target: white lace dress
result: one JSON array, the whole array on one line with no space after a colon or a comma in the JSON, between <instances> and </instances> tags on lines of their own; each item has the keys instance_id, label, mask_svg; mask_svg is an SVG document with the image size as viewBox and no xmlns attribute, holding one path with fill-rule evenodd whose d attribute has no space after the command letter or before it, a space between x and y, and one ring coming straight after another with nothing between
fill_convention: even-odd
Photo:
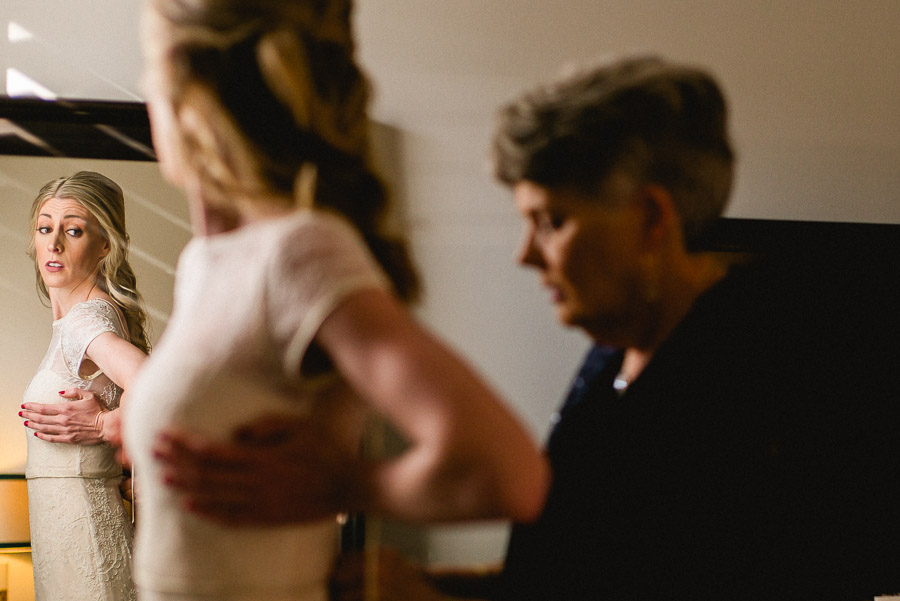
<instances>
[{"instance_id":1,"label":"white lace dress","mask_svg":"<svg viewBox=\"0 0 900 601\"><path fill-rule=\"evenodd\" d=\"M131 577L132 525L118 488L122 473L112 448L104 444L87 446L45 442L34 436L28 429L27 479L36 601L122 601L136 599ZM48 403L67 402L57 393L69 387L93 391L109 410L118 406L121 390L101 372L85 375L79 373L86 349L92 340L106 331L127 339L127 331L117 310L106 300L95 299L74 306L67 315L53 323L53 335L46 356L24 394L25 402Z\"/></svg>"},{"instance_id":2,"label":"white lace dress","mask_svg":"<svg viewBox=\"0 0 900 601\"><path fill-rule=\"evenodd\" d=\"M140 480L140 508L135 551L135 575L140 601L326 601L339 533L335 519L279 526L223 526L185 511L178 495L162 483L162 467L151 451L159 433L173 426L215 440L228 440L234 428L268 414L315 415L318 424L330 424L329 432L341 430L348 440L334 439L334 444L345 444L361 430L363 406L348 384L334 373L300 369L321 323L350 295L364 289L387 289L389 282L361 238L345 219L324 211L310 210L247 225L227 233L193 239L181 253L175 283L174 309L165 332L130 389L128 411L123 417L128 450Z\"/></svg>"}]
</instances>

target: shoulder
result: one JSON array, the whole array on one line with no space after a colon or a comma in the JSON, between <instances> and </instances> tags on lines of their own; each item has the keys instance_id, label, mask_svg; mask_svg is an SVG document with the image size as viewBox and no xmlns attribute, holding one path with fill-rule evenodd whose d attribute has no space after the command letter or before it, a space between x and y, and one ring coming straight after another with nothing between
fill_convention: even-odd
<instances>
[{"instance_id":1,"label":"shoulder","mask_svg":"<svg viewBox=\"0 0 900 601\"><path fill-rule=\"evenodd\" d=\"M337 214L322 210L313 209L299 211L278 221L263 237L268 247L269 258L278 271L289 270L329 269L346 262L352 264L369 263L373 262L369 249L359 232L348 220Z\"/></svg>"},{"instance_id":2,"label":"shoulder","mask_svg":"<svg viewBox=\"0 0 900 601\"><path fill-rule=\"evenodd\" d=\"M81 319L88 317L101 317L112 318L118 316L119 310L112 301L104 298L94 298L89 300L79 303L72 307L66 317L72 320Z\"/></svg>"},{"instance_id":3,"label":"shoulder","mask_svg":"<svg viewBox=\"0 0 900 601\"><path fill-rule=\"evenodd\" d=\"M110 300L103 298L93 298L72 307L64 319L65 329L100 329L119 332L125 330L124 318L118 307Z\"/></svg>"},{"instance_id":4,"label":"shoulder","mask_svg":"<svg viewBox=\"0 0 900 601\"><path fill-rule=\"evenodd\" d=\"M316 209L300 210L279 221L278 227L284 236L291 237L301 233L306 236L317 237L319 242L332 239L361 241L361 237L354 226L344 217L331 211Z\"/></svg>"}]
</instances>

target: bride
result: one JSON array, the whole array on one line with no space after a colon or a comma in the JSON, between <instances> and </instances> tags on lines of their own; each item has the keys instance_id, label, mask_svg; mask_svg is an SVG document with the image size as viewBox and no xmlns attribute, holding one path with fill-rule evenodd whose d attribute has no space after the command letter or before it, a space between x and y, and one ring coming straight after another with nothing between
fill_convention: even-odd
<instances>
[{"instance_id":1,"label":"bride","mask_svg":"<svg viewBox=\"0 0 900 601\"><path fill-rule=\"evenodd\" d=\"M43 301L50 300L53 332L48 352L26 390L22 407L28 434L27 476L36 601L124 601L136 598L131 576L132 527L119 489L123 470L114 453L118 440L119 400L139 369L149 348L145 327L146 319L127 257L123 191L115 182L98 173L84 171L46 183L33 201L31 218L32 236L28 251L35 263L38 289Z\"/></svg>"}]
</instances>

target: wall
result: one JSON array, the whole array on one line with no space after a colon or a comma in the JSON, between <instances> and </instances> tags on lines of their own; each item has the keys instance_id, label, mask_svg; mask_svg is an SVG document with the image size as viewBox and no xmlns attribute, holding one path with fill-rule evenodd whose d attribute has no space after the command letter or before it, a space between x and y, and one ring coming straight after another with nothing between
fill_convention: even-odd
<instances>
[{"instance_id":1,"label":"wall","mask_svg":"<svg viewBox=\"0 0 900 601\"><path fill-rule=\"evenodd\" d=\"M6 553L0 552L0 569L6 568L8 576L8 597L7 601L34 601L34 592L31 571L31 553L7 552Z\"/></svg>"},{"instance_id":2,"label":"wall","mask_svg":"<svg viewBox=\"0 0 900 601\"><path fill-rule=\"evenodd\" d=\"M494 184L485 170L485 156L495 107L524 88L556 74L563 65L623 52L655 52L708 66L720 78L731 101L734 134L740 162L737 185L729 212L731 216L900 222L900 77L900 3L895 0L758 0L652 0L359 0L356 14L361 56L378 90L372 115L396 134L389 160L396 192L429 291L420 315L467 355L510 400L539 437L587 343L580 334L560 330L534 276L514 267L511 258L520 232L507 192ZM61 95L130 99L138 98L139 57L135 37L137 3L114 0L5 0L0 8L0 26L14 22L32 34L31 39L15 30L17 42L0 40L0 73L16 65L31 73L44 90ZM503 556L503 528L480 527L429 530L428 559L444 562L488 561ZM1 373L7 382L23 374Z\"/></svg>"}]
</instances>

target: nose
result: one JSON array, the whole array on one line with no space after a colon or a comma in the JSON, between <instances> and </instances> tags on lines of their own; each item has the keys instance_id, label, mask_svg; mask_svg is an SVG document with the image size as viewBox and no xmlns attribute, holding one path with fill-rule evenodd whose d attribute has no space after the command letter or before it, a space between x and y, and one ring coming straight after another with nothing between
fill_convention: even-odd
<instances>
[{"instance_id":1,"label":"nose","mask_svg":"<svg viewBox=\"0 0 900 601\"><path fill-rule=\"evenodd\" d=\"M517 250L516 255L517 262L523 266L529 266L537 268L543 267L544 263L543 258L535 243L534 229L529 229L525 234Z\"/></svg>"},{"instance_id":2,"label":"nose","mask_svg":"<svg viewBox=\"0 0 900 601\"><path fill-rule=\"evenodd\" d=\"M57 253L62 251L62 243L61 238L58 234L54 234L56 235L51 236L48 242L48 250L51 252Z\"/></svg>"}]
</instances>

